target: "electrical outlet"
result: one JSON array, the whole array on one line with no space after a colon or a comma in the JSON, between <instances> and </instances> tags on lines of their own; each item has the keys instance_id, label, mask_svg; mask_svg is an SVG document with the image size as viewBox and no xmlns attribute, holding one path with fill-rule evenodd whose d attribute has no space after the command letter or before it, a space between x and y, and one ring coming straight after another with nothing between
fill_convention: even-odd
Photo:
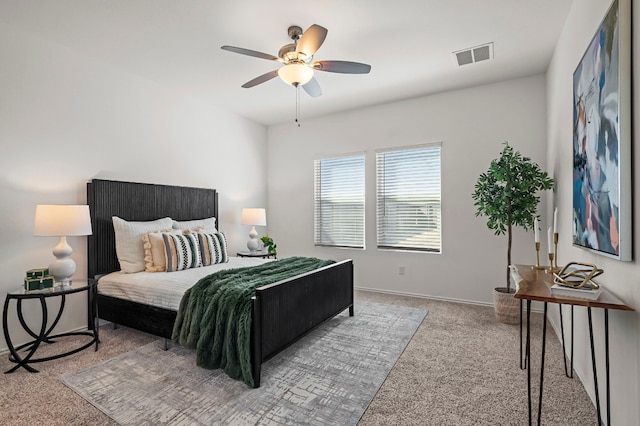
<instances>
[{"instance_id":1,"label":"electrical outlet","mask_svg":"<svg viewBox=\"0 0 640 426\"><path fill-rule=\"evenodd\" d=\"M405 275L405 266L401 265L399 266L398 267L398 274L401 275Z\"/></svg>"}]
</instances>

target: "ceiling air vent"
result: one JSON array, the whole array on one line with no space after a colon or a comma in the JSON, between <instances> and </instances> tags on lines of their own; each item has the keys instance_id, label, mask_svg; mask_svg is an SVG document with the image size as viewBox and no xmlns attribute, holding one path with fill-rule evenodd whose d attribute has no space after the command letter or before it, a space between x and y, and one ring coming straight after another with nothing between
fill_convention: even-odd
<instances>
[{"instance_id":1,"label":"ceiling air vent","mask_svg":"<svg viewBox=\"0 0 640 426\"><path fill-rule=\"evenodd\" d=\"M482 45L458 51L453 52L457 65L461 66L490 59L493 59L493 43L488 43L483 45Z\"/></svg>"}]
</instances>

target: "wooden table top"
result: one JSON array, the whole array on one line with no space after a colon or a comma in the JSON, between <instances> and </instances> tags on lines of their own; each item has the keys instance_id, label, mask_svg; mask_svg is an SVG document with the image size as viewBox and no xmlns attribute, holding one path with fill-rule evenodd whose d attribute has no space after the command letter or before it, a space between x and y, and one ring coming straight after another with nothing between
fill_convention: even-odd
<instances>
[{"instance_id":1,"label":"wooden table top","mask_svg":"<svg viewBox=\"0 0 640 426\"><path fill-rule=\"evenodd\" d=\"M518 288L514 298L570 305L576 305L588 307L634 311L634 309L628 306L605 288L601 286L603 291L597 300L592 300L576 298L553 294L550 289L553 284L553 275L543 270L535 269L530 265L514 265L521 278L520 282L516 284Z\"/></svg>"}]
</instances>

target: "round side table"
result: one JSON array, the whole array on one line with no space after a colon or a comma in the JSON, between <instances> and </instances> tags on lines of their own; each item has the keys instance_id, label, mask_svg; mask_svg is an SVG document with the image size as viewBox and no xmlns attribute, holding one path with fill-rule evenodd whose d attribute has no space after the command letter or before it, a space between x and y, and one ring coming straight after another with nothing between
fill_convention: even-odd
<instances>
[{"instance_id":1,"label":"round side table","mask_svg":"<svg viewBox=\"0 0 640 426\"><path fill-rule=\"evenodd\" d=\"M4 373L12 373L21 366L30 372L39 372L29 364L52 360L64 357L83 350L95 344L95 348L97 352L99 343L97 305L97 282L93 280L73 280L70 285L52 287L42 290L27 291L23 288L7 293L3 310L3 331L9 351L9 360L17 364ZM88 331L60 333L52 336L51 333L59 321L64 310L67 295L87 291L88 299ZM41 343L54 344L54 339L66 336L91 336L90 341L75 349L60 354L39 358L33 358ZM11 301L15 301L17 317L23 329L31 336L33 340L15 347L12 342L7 323ZM22 310L24 300L39 300L42 312L42 320L39 330L32 330L26 322ZM60 298L60 307L52 322L48 327L49 317L46 300L50 298ZM27 352L25 356L20 356L19 350Z\"/></svg>"},{"instance_id":2,"label":"round side table","mask_svg":"<svg viewBox=\"0 0 640 426\"><path fill-rule=\"evenodd\" d=\"M254 251L256 252L248 251L239 251L241 252L237 252L237 256L240 257L260 258L264 258L265 259L270 258L277 259L277 253L273 252L271 253L264 251Z\"/></svg>"}]
</instances>

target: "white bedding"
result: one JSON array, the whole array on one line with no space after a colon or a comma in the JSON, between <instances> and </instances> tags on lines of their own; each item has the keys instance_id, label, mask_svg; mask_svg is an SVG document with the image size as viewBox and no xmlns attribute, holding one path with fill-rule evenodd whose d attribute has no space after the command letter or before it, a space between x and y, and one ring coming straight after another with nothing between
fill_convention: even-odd
<instances>
[{"instance_id":1,"label":"white bedding","mask_svg":"<svg viewBox=\"0 0 640 426\"><path fill-rule=\"evenodd\" d=\"M119 271L111 273L100 278L98 282L98 292L101 294L153 306L177 311L184 292L195 284L200 278L221 270L250 266L254 266L271 261L271 259L251 258L229 257L229 262L220 264L174 272L149 272L127 273Z\"/></svg>"}]
</instances>

